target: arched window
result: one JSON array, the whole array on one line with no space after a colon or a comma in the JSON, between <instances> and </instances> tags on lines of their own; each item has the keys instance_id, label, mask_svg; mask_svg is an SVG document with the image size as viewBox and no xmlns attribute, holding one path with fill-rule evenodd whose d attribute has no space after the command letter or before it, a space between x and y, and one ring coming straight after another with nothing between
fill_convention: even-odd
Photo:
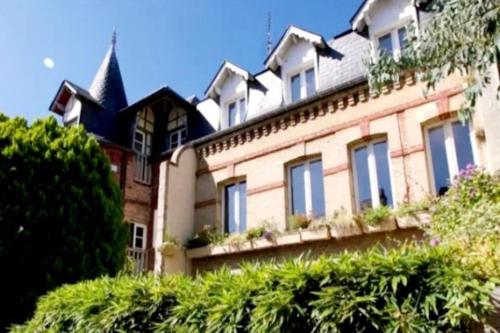
<instances>
[{"instance_id":1,"label":"arched window","mask_svg":"<svg viewBox=\"0 0 500 333\"><path fill-rule=\"evenodd\" d=\"M186 142L187 136L187 115L185 111L179 108L174 108L169 112L167 127L169 144L168 145L169 149L175 148L181 145Z\"/></svg>"}]
</instances>

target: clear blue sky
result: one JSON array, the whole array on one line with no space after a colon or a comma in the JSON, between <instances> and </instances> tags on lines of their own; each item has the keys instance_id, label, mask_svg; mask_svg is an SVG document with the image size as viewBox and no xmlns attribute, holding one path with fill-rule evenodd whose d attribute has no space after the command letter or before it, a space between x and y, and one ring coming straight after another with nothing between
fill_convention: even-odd
<instances>
[{"instance_id":1,"label":"clear blue sky","mask_svg":"<svg viewBox=\"0 0 500 333\"><path fill-rule=\"evenodd\" d=\"M109 45L114 26L118 34L117 51L129 104L136 101L163 85L168 85L185 97L196 94L200 97L223 60L227 59L252 72L261 71L266 54L265 49L268 10L272 12L272 38L275 43L290 23L323 35L327 39L349 28L349 19L362 0L210 0L85 0L0 0L0 111L10 116L22 116L32 120L49 115L48 106L62 80L68 79L87 89ZM56 65L51 69L45 67L43 61L46 56L52 58Z\"/></svg>"}]
</instances>

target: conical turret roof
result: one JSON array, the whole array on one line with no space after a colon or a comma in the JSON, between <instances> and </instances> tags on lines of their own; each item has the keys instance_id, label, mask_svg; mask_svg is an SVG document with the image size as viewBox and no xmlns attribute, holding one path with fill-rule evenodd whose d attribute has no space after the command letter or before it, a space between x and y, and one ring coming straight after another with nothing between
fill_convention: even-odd
<instances>
[{"instance_id":1,"label":"conical turret roof","mask_svg":"<svg viewBox=\"0 0 500 333\"><path fill-rule=\"evenodd\" d=\"M122 78L115 50L116 42L116 33L114 31L110 47L105 56L88 91L90 94L106 111L115 113L128 105Z\"/></svg>"}]
</instances>

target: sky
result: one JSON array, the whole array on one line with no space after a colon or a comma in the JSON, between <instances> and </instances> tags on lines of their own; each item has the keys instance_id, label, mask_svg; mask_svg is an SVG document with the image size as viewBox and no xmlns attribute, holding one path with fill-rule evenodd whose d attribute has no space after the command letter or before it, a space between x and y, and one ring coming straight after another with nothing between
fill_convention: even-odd
<instances>
[{"instance_id":1,"label":"sky","mask_svg":"<svg viewBox=\"0 0 500 333\"><path fill-rule=\"evenodd\" d=\"M162 86L169 86L186 98L194 94L201 97L222 62L226 59L253 73L262 70L266 52L268 12L272 15L271 34L274 45L290 24L321 34L327 40L349 28L349 20L362 0L140 0L0 0L0 112L10 116L21 116L31 121L49 115L48 107L63 79L67 79L83 87L88 88L109 46L113 30L117 31L117 54L129 104L133 103Z\"/></svg>"}]
</instances>

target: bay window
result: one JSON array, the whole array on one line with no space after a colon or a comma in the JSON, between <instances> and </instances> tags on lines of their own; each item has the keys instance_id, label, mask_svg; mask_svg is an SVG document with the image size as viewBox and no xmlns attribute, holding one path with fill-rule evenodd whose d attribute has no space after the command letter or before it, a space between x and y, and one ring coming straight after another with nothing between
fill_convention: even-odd
<instances>
[{"instance_id":1,"label":"bay window","mask_svg":"<svg viewBox=\"0 0 500 333\"><path fill-rule=\"evenodd\" d=\"M224 187L223 215L224 217L224 233L242 233L246 231L246 181L240 181Z\"/></svg>"},{"instance_id":2,"label":"bay window","mask_svg":"<svg viewBox=\"0 0 500 333\"><path fill-rule=\"evenodd\" d=\"M427 128L426 132L427 146L427 152L435 193L440 195L445 193L448 189L452 179L458 174L460 170L465 169L467 165L475 163L470 132L470 127L468 123L462 124L459 120L447 121Z\"/></svg>"},{"instance_id":3,"label":"bay window","mask_svg":"<svg viewBox=\"0 0 500 333\"><path fill-rule=\"evenodd\" d=\"M323 171L321 159L314 159L297 164L294 164L289 167L289 182L290 204L290 213L293 215L308 215L314 217L321 217L325 215L324 189L323 180Z\"/></svg>"},{"instance_id":4,"label":"bay window","mask_svg":"<svg viewBox=\"0 0 500 333\"><path fill-rule=\"evenodd\" d=\"M374 207L381 205L393 206L393 199L392 192L387 141L384 139L371 142L368 144L356 147L352 151L352 155L354 179L356 198L356 203L358 211L362 211L367 208Z\"/></svg>"}]
</instances>

